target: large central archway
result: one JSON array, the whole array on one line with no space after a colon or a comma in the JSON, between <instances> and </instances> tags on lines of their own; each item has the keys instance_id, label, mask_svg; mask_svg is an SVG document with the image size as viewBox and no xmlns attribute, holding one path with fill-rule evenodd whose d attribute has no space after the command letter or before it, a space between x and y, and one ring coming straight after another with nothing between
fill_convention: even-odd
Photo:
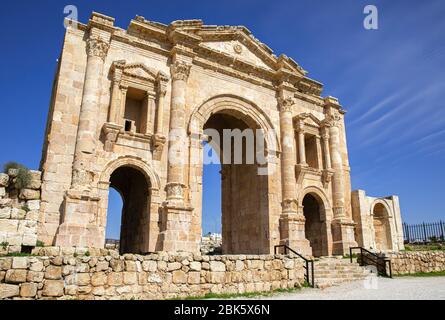
<instances>
[{"instance_id":1,"label":"large central archway","mask_svg":"<svg viewBox=\"0 0 445 320\"><path fill-rule=\"evenodd\" d=\"M212 145L218 153L221 163L221 175L222 249L223 254L262 254L271 252L270 230L269 183L274 172L270 175L258 173L264 168L268 170L269 164L260 164L255 156L253 164L246 159L246 136L242 140L242 163L234 163L234 148L233 139L230 146L231 162L223 161L224 156L223 129L243 131L247 129L252 129L254 134L256 129L261 129L265 133L273 131L270 121L264 113L256 106L242 99L231 96L218 96L207 101L192 113L189 126L189 132L192 138L201 137L206 129L213 129L218 132L221 139L216 143L212 141ZM195 204L195 208L201 208L202 203L207 199L202 199L202 164L195 171L191 171L190 180L199 186L195 194L202 201ZM278 140L273 136L266 136L264 141L265 148L264 153L270 157L279 149ZM198 145L192 143L191 156L202 155L202 145L199 144L201 150L195 149ZM198 211L199 218L203 213Z\"/></svg>"}]
</instances>

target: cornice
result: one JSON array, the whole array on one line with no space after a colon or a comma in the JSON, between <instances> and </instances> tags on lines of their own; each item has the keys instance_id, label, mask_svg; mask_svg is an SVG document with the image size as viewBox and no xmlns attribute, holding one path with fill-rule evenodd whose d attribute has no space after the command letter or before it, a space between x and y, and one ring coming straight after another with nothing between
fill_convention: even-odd
<instances>
[{"instance_id":1,"label":"cornice","mask_svg":"<svg viewBox=\"0 0 445 320\"><path fill-rule=\"evenodd\" d=\"M243 26L218 26L204 25L202 20L180 20L174 21L168 25L147 20L140 15L131 20L127 30L122 29L114 26L114 19L94 11L87 25L78 23L78 28L86 31L94 27L110 33L112 41L120 42L167 57L172 57L178 54L192 58L192 63L256 84L276 90L278 85L285 83L289 91L294 91L297 97L312 103L321 104L318 100L311 97L320 97L322 89L322 84L306 76L307 72L292 59L283 54L277 57L269 47L253 36L249 29ZM250 63L241 57L237 57L202 45L207 41L214 40L237 40L260 58L270 69Z\"/></svg>"}]
</instances>

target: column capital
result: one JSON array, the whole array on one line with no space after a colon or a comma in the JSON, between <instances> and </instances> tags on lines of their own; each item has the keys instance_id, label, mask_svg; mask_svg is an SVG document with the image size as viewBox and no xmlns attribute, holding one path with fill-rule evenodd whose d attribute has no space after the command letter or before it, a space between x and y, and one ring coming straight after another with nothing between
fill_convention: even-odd
<instances>
[{"instance_id":1,"label":"column capital","mask_svg":"<svg viewBox=\"0 0 445 320\"><path fill-rule=\"evenodd\" d=\"M87 40L87 47L86 45L87 55L90 57L94 56L97 57L102 58L100 59L104 60L108 52L109 47L109 43L99 38L90 38L88 39Z\"/></svg>"},{"instance_id":2,"label":"column capital","mask_svg":"<svg viewBox=\"0 0 445 320\"><path fill-rule=\"evenodd\" d=\"M334 127L339 127L341 122L342 118L338 113L335 113L327 115L323 121L323 126L327 128Z\"/></svg>"},{"instance_id":3,"label":"column capital","mask_svg":"<svg viewBox=\"0 0 445 320\"><path fill-rule=\"evenodd\" d=\"M191 66L192 65L184 61L181 61L177 60L171 64L171 70L172 78L175 80L182 80L186 81L187 80L190 73Z\"/></svg>"},{"instance_id":4,"label":"column capital","mask_svg":"<svg viewBox=\"0 0 445 320\"><path fill-rule=\"evenodd\" d=\"M291 97L283 98L280 97L278 100L279 111L282 112L289 112L293 109L290 108L295 104L295 99Z\"/></svg>"}]
</instances>

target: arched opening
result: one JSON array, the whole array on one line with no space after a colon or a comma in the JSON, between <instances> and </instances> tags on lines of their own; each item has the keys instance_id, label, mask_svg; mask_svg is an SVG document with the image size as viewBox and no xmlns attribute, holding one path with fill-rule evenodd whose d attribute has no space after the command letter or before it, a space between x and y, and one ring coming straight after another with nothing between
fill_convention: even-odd
<instances>
[{"instance_id":1,"label":"arched opening","mask_svg":"<svg viewBox=\"0 0 445 320\"><path fill-rule=\"evenodd\" d=\"M120 195L122 199L121 228L120 228L119 249L120 253L144 253L149 241L150 202L150 182L141 171L130 166L121 166L114 171L110 177L110 187L116 190ZM107 212L107 224L110 223Z\"/></svg>"},{"instance_id":2,"label":"arched opening","mask_svg":"<svg viewBox=\"0 0 445 320\"><path fill-rule=\"evenodd\" d=\"M223 110L213 114L209 117L204 126L205 133L214 132L209 137L209 143L215 151L221 165L219 181L215 181L210 185L204 181L205 188L221 185L221 208L212 208L216 212L221 212L222 254L252 254L269 253L269 244L267 238L269 232L268 219L269 210L268 203L268 183L267 176L258 174L258 163L256 153L264 150L257 150L254 121L247 121L240 115ZM203 196L203 208L207 207L207 201L211 200ZM209 190L203 190L203 195L207 194ZM207 179L205 169L203 179ZM214 164L213 170L217 169Z\"/></svg>"},{"instance_id":3,"label":"arched opening","mask_svg":"<svg viewBox=\"0 0 445 320\"><path fill-rule=\"evenodd\" d=\"M327 237L327 233L326 224L322 221L324 221L325 209L322 201L316 196L310 193L304 196L302 204L303 206L303 211L305 218L305 235L307 240L309 240L312 251L312 255L316 257L328 255Z\"/></svg>"},{"instance_id":4,"label":"arched opening","mask_svg":"<svg viewBox=\"0 0 445 320\"><path fill-rule=\"evenodd\" d=\"M376 249L384 251L385 250L389 250L392 248L391 243L390 233L390 229L387 210L382 203L378 203L374 205L373 214L373 223L375 235L375 241Z\"/></svg>"}]
</instances>

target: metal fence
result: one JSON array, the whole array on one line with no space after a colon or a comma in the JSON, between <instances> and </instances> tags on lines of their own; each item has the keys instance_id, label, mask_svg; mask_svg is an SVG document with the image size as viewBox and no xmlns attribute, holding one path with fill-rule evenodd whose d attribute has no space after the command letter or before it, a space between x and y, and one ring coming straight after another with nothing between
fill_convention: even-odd
<instances>
[{"instance_id":1,"label":"metal fence","mask_svg":"<svg viewBox=\"0 0 445 320\"><path fill-rule=\"evenodd\" d=\"M445 223L441 221L433 223L425 223L409 225L410 224L403 223L404 239L405 243L421 243L440 242L444 242L445 230Z\"/></svg>"}]
</instances>

